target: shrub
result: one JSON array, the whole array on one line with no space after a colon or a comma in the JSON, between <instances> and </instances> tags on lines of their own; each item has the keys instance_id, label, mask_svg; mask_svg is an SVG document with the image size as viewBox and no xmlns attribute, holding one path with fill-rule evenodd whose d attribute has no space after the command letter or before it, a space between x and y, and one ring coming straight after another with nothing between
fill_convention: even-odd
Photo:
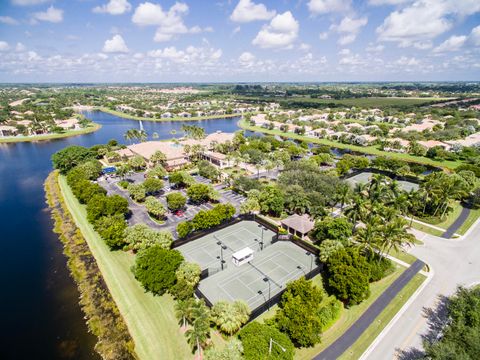
<instances>
[{"instance_id":1,"label":"shrub","mask_svg":"<svg viewBox=\"0 0 480 360\"><path fill-rule=\"evenodd\" d=\"M152 196L150 196L145 199L145 207L148 213L154 217L158 219L163 217L165 215L166 211L162 203Z\"/></svg>"},{"instance_id":2,"label":"shrub","mask_svg":"<svg viewBox=\"0 0 480 360\"><path fill-rule=\"evenodd\" d=\"M213 320L223 333L231 335L238 331L244 323L245 324L249 319L250 315L250 310L248 306L244 301L239 300L232 303L225 301L218 301L212 308L212 318Z\"/></svg>"},{"instance_id":3,"label":"shrub","mask_svg":"<svg viewBox=\"0 0 480 360\"><path fill-rule=\"evenodd\" d=\"M121 188L126 189L127 189L130 184L128 181L124 180L120 181L119 180L118 184Z\"/></svg>"},{"instance_id":4,"label":"shrub","mask_svg":"<svg viewBox=\"0 0 480 360\"><path fill-rule=\"evenodd\" d=\"M388 259L380 256L376 254L369 262L370 268L370 276L369 281L374 282L380 280L386 276L392 273L395 269L392 262Z\"/></svg>"},{"instance_id":5,"label":"shrub","mask_svg":"<svg viewBox=\"0 0 480 360\"><path fill-rule=\"evenodd\" d=\"M246 325L239 333L239 337L242 342L243 348L243 352L245 360L260 360L267 359L292 360L294 356L294 347L288 336L282 333L274 327L254 321ZM270 355L269 352L270 338L280 345L286 350L284 351L278 346L272 346L271 353Z\"/></svg>"},{"instance_id":6,"label":"shrub","mask_svg":"<svg viewBox=\"0 0 480 360\"><path fill-rule=\"evenodd\" d=\"M130 184L127 188L127 190L133 200L140 202L146 199L146 190L143 184Z\"/></svg>"},{"instance_id":7,"label":"shrub","mask_svg":"<svg viewBox=\"0 0 480 360\"><path fill-rule=\"evenodd\" d=\"M150 177L152 178L147 178L143 183L146 193L151 194L157 193L158 192L163 188L164 184L162 180L156 178Z\"/></svg>"},{"instance_id":8,"label":"shrub","mask_svg":"<svg viewBox=\"0 0 480 360\"><path fill-rule=\"evenodd\" d=\"M138 253L135 264L132 269L132 271L137 279L143 286L147 290L157 295L161 295L172 288L176 280L176 271L180 265L184 260L180 252L176 250L165 249L159 245L154 245Z\"/></svg>"},{"instance_id":9,"label":"shrub","mask_svg":"<svg viewBox=\"0 0 480 360\"><path fill-rule=\"evenodd\" d=\"M177 224L176 230L179 238L184 238L187 236L194 230L191 222L189 221L185 221Z\"/></svg>"},{"instance_id":10,"label":"shrub","mask_svg":"<svg viewBox=\"0 0 480 360\"><path fill-rule=\"evenodd\" d=\"M96 220L94 224L94 228L99 234L108 246L112 249L117 249L122 248L125 244L124 230L128 227L123 216L119 214L113 215L103 216Z\"/></svg>"},{"instance_id":11,"label":"shrub","mask_svg":"<svg viewBox=\"0 0 480 360\"><path fill-rule=\"evenodd\" d=\"M167 205L170 210L174 211L182 209L185 206L187 198L184 196L179 192L172 192L168 194L167 193L166 199L167 201Z\"/></svg>"},{"instance_id":12,"label":"shrub","mask_svg":"<svg viewBox=\"0 0 480 360\"><path fill-rule=\"evenodd\" d=\"M342 302L338 301L334 296L330 296L323 301L319 310L318 315L321 325L323 331L327 330L339 317L343 308Z\"/></svg>"},{"instance_id":13,"label":"shrub","mask_svg":"<svg viewBox=\"0 0 480 360\"><path fill-rule=\"evenodd\" d=\"M152 246L159 246L166 249L170 248L173 241L173 237L171 233L167 231L157 231L144 224L136 224L136 225L129 227L125 230L125 241L127 248L136 251L140 250L145 249Z\"/></svg>"}]
</instances>

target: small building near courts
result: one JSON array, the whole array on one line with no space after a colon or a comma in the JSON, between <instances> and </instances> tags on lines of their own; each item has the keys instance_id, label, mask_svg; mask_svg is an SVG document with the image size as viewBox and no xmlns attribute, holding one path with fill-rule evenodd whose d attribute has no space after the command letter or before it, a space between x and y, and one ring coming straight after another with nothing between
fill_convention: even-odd
<instances>
[{"instance_id":1,"label":"small building near courts","mask_svg":"<svg viewBox=\"0 0 480 360\"><path fill-rule=\"evenodd\" d=\"M240 266L254 259L254 252L250 247L246 247L232 254L232 261L236 266Z\"/></svg>"},{"instance_id":2,"label":"small building near courts","mask_svg":"<svg viewBox=\"0 0 480 360\"><path fill-rule=\"evenodd\" d=\"M304 240L307 235L314 227L314 223L307 214L301 215L295 214L285 219L281 220L281 225L292 235L299 237Z\"/></svg>"}]
</instances>

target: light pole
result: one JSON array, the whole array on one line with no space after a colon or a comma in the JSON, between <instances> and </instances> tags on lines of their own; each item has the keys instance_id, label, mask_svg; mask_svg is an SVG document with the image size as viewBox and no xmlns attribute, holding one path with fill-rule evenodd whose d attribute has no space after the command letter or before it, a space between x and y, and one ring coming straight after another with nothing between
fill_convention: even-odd
<instances>
[{"instance_id":1,"label":"light pole","mask_svg":"<svg viewBox=\"0 0 480 360\"><path fill-rule=\"evenodd\" d=\"M264 243L263 240L255 239L254 240L254 241L259 243L260 247L260 250L263 251L263 247Z\"/></svg>"},{"instance_id":2,"label":"light pole","mask_svg":"<svg viewBox=\"0 0 480 360\"><path fill-rule=\"evenodd\" d=\"M286 348L285 348L280 344L271 338L270 337L269 346L269 355L271 355L272 347L273 343L277 345L283 352L286 352Z\"/></svg>"},{"instance_id":3,"label":"light pole","mask_svg":"<svg viewBox=\"0 0 480 360\"><path fill-rule=\"evenodd\" d=\"M304 274L306 277L306 273L301 265L299 265L298 264L297 269L301 270Z\"/></svg>"},{"instance_id":4,"label":"light pole","mask_svg":"<svg viewBox=\"0 0 480 360\"><path fill-rule=\"evenodd\" d=\"M262 243L261 241L262 246L262 250L263 250L264 234L265 227L260 224L258 226L261 230L262 231L261 233L261 237Z\"/></svg>"},{"instance_id":5,"label":"light pole","mask_svg":"<svg viewBox=\"0 0 480 360\"><path fill-rule=\"evenodd\" d=\"M268 277L267 277L263 278L264 283L265 282L268 282L268 310L270 310L271 291L271 287L270 280Z\"/></svg>"},{"instance_id":6,"label":"light pole","mask_svg":"<svg viewBox=\"0 0 480 360\"><path fill-rule=\"evenodd\" d=\"M223 250L226 249L226 246L221 243L223 242L219 241L218 240L217 245L221 246L220 247L221 253L220 257L221 267L222 272L224 269L224 264L225 262L223 256Z\"/></svg>"}]
</instances>

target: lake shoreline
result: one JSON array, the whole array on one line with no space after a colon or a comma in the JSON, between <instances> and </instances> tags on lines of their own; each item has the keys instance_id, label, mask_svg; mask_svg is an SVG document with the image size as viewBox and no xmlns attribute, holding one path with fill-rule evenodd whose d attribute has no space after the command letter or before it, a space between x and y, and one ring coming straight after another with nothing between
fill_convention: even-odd
<instances>
[{"instance_id":1,"label":"lake shoreline","mask_svg":"<svg viewBox=\"0 0 480 360\"><path fill-rule=\"evenodd\" d=\"M50 134L37 135L31 136L11 137L5 138L0 138L0 143L8 143L31 142L36 142L52 140L56 139L60 139L82 135L92 133L98 131L102 126L101 124L93 123L92 126L85 128L77 130L71 130L64 133Z\"/></svg>"},{"instance_id":2,"label":"lake shoreline","mask_svg":"<svg viewBox=\"0 0 480 360\"><path fill-rule=\"evenodd\" d=\"M83 235L75 223L71 214L68 209L59 184L59 171L52 171L45 181L44 185L46 201L54 224L54 231L63 245L64 249L63 254L68 258L67 265L71 276L77 285L80 295L79 305L85 314L86 322L89 329L97 338L95 349L103 359L136 359L134 344L124 320L108 288L96 261Z\"/></svg>"}]
</instances>

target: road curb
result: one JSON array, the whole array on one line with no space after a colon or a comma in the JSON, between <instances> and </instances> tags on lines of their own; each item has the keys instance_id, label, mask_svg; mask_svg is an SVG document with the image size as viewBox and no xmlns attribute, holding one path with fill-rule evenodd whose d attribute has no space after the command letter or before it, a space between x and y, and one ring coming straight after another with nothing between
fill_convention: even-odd
<instances>
[{"instance_id":1,"label":"road curb","mask_svg":"<svg viewBox=\"0 0 480 360\"><path fill-rule=\"evenodd\" d=\"M407 301L382 331L370 345L358 360L366 360L373 351L378 344L386 335L413 302L420 294L432 279L434 275L434 271L432 269L429 274L425 280L422 284ZM427 263L426 265L431 269L431 268Z\"/></svg>"}]
</instances>

